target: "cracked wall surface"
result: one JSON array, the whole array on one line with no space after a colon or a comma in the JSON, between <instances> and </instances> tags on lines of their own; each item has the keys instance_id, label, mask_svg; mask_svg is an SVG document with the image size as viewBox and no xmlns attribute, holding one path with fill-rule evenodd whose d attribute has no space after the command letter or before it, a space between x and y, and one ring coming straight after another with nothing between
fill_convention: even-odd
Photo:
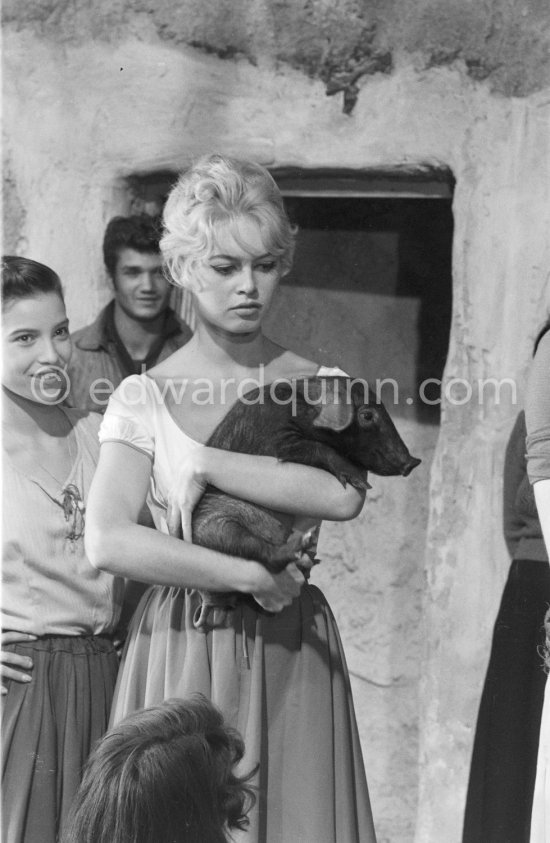
<instances>
[{"instance_id":1,"label":"cracked wall surface","mask_svg":"<svg viewBox=\"0 0 550 843\"><path fill-rule=\"evenodd\" d=\"M338 168L401 172L422 168L448 167L454 176L453 321L445 381L509 378L517 382L517 395L444 404L440 431L404 429L425 456L426 474L417 473L397 488L388 481L378 484L355 532L350 524L329 526L324 534L327 562L318 575L336 610L348 654L380 843L458 843L473 729L494 619L508 563L500 526L502 461L506 439L521 401L534 336L550 305L550 91L546 3L411 3L407 4L333 2L140 2L132 0L5 3L3 49L6 246L52 265L63 277L73 329L89 322L111 295L102 267L100 242L107 219L128 209L128 176L177 169L209 149L248 156L270 167ZM329 84L344 86L332 97L326 96ZM314 328L304 317L300 331Z\"/></svg>"},{"instance_id":2,"label":"cracked wall surface","mask_svg":"<svg viewBox=\"0 0 550 843\"><path fill-rule=\"evenodd\" d=\"M208 4L198 0L119 0L94 6L85 0L28 0L24 5L16 0L4 0L3 11L5 25L32 31L39 37L65 43L82 44L89 38L111 42L132 35L145 42L157 39L176 45L187 45L229 60L242 56L253 64L266 63L292 67L324 82L329 95L342 91L344 111L351 114L359 91L359 80L372 74L388 73L407 56L413 56L418 69L462 63L471 79L486 81L492 91L508 96L524 96L544 88L550 81L550 28L548 24L548 6L545 0L491 0L477 5L463 0L424 0L404 6L394 0L298 0L209 0Z\"/></svg>"}]
</instances>

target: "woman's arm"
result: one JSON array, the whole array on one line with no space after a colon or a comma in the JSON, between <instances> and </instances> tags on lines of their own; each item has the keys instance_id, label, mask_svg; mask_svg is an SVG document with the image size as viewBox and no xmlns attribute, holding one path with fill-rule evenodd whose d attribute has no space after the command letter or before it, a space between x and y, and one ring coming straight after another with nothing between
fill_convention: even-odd
<instances>
[{"instance_id":1,"label":"woman's arm","mask_svg":"<svg viewBox=\"0 0 550 843\"><path fill-rule=\"evenodd\" d=\"M523 411L517 417L506 446L503 473L503 533L510 557L513 558L520 541L524 519L518 511L516 503L519 488L526 475L525 454L526 447L525 445L526 431Z\"/></svg>"},{"instance_id":2,"label":"woman's arm","mask_svg":"<svg viewBox=\"0 0 550 843\"><path fill-rule=\"evenodd\" d=\"M359 515L366 495L348 484L345 488L334 475L324 470L290 462L280 462L275 457L250 455L206 447L192 452L181 465L171 496L176 498L181 509L191 511L208 483L226 493L283 513L298 515L324 520L349 520Z\"/></svg>"},{"instance_id":3,"label":"woman's arm","mask_svg":"<svg viewBox=\"0 0 550 843\"><path fill-rule=\"evenodd\" d=\"M539 342L530 372L526 397L525 412L527 434L527 465L529 477L532 482L540 521L547 551L550 557L550 329Z\"/></svg>"},{"instance_id":4,"label":"woman's arm","mask_svg":"<svg viewBox=\"0 0 550 843\"><path fill-rule=\"evenodd\" d=\"M232 557L204 548L138 524L139 515L145 500L151 472L151 461L147 455L123 443L108 441L101 446L100 457L88 497L85 538L87 555L92 565L116 575L155 584L218 591L238 591L252 594L265 609L278 612L297 595L303 583L303 576L292 562L281 574L273 576L259 563L236 557Z\"/></svg>"},{"instance_id":5,"label":"woman's arm","mask_svg":"<svg viewBox=\"0 0 550 843\"><path fill-rule=\"evenodd\" d=\"M350 520L358 515L364 503L365 493L349 485L343 487L339 480L327 471L291 462L280 462L274 457L243 454L204 446L188 454L180 464L169 497L167 520L171 534L178 535L188 538L191 534L192 513L209 483L225 493L280 512L308 517L317 520Z\"/></svg>"},{"instance_id":6,"label":"woman's arm","mask_svg":"<svg viewBox=\"0 0 550 843\"><path fill-rule=\"evenodd\" d=\"M536 481L533 487L540 521L547 552L550 558L550 479Z\"/></svg>"}]
</instances>

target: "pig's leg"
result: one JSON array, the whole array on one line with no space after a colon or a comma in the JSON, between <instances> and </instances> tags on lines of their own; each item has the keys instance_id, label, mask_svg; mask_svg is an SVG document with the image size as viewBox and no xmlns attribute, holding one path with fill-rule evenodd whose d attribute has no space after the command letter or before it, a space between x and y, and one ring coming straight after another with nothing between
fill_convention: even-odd
<instances>
[{"instance_id":1,"label":"pig's leg","mask_svg":"<svg viewBox=\"0 0 550 843\"><path fill-rule=\"evenodd\" d=\"M285 439L276 445L277 459L309 465L329 471L345 486L348 482L357 489L366 490L369 486L367 479L367 471L355 466L348 460L331 447L323 443L312 440L303 439L296 435Z\"/></svg>"},{"instance_id":2,"label":"pig's leg","mask_svg":"<svg viewBox=\"0 0 550 843\"><path fill-rule=\"evenodd\" d=\"M225 553L256 560L267 566L273 561L277 564L285 558L285 551L281 550L288 538L291 530L292 518L282 514L278 517L268 510L245 501L227 496L217 490L206 493L200 502L193 516L193 541L197 543ZM292 557L292 548L289 547L286 556L288 562Z\"/></svg>"},{"instance_id":3,"label":"pig's leg","mask_svg":"<svg viewBox=\"0 0 550 843\"><path fill-rule=\"evenodd\" d=\"M250 525L244 520L231 516L219 516L207 524L203 525L198 533L196 541L201 544L230 555L234 555L260 562L271 570L281 570L289 562L294 560L301 555L301 534L293 534L285 539L281 537L276 543L257 533L257 524Z\"/></svg>"}]
</instances>

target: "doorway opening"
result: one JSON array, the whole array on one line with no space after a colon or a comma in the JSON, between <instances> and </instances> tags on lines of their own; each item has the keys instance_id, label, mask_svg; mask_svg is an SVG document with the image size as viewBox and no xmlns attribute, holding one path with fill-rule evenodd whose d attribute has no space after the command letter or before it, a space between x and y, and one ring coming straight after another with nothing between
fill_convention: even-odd
<instances>
[{"instance_id":1,"label":"doorway opening","mask_svg":"<svg viewBox=\"0 0 550 843\"><path fill-rule=\"evenodd\" d=\"M284 195L290 217L299 229L293 271L282 281L282 305L270 313L268 331L279 342L288 339L295 350L329 365L338 365L353 376L365 378L395 415L436 424L439 420L442 376L448 349L452 304L452 244L453 232L452 199L454 181L449 170L434 170L403 174L399 172L339 171L308 172L289 170L273 173Z\"/></svg>"}]
</instances>

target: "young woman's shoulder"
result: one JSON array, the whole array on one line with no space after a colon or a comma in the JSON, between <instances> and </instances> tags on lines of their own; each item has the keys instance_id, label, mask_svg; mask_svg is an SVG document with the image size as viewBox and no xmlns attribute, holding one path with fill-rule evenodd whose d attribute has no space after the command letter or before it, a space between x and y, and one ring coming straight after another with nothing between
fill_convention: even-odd
<instances>
[{"instance_id":1,"label":"young woman's shoulder","mask_svg":"<svg viewBox=\"0 0 550 843\"><path fill-rule=\"evenodd\" d=\"M274 356L266 368L270 371L270 380L274 380L278 378L288 378L311 377L315 375L319 369L318 363L302 356L291 350L280 347L273 344Z\"/></svg>"},{"instance_id":2,"label":"young woman's shoulder","mask_svg":"<svg viewBox=\"0 0 550 843\"><path fill-rule=\"evenodd\" d=\"M317 362L304 357L290 350L285 349L281 349L281 352L274 362L273 367L276 377L287 378L313 377L318 374L325 375L346 375L339 367L328 367Z\"/></svg>"},{"instance_id":3,"label":"young woman's shoulder","mask_svg":"<svg viewBox=\"0 0 550 843\"><path fill-rule=\"evenodd\" d=\"M81 409L66 407L62 407L72 426L77 428L82 431L90 433L96 436L100 426L103 417L101 413L85 409Z\"/></svg>"},{"instance_id":4,"label":"young woman's shoulder","mask_svg":"<svg viewBox=\"0 0 550 843\"><path fill-rule=\"evenodd\" d=\"M98 412L84 409L67 408L63 407L64 411L72 426L80 446L81 454L88 453L95 465L99 454L99 432L103 416Z\"/></svg>"},{"instance_id":5,"label":"young woman's shoulder","mask_svg":"<svg viewBox=\"0 0 550 843\"><path fill-rule=\"evenodd\" d=\"M147 375L155 381L162 381L171 378L180 378L185 375L193 360L193 345L192 340L180 348L151 368L147 371Z\"/></svg>"}]
</instances>

